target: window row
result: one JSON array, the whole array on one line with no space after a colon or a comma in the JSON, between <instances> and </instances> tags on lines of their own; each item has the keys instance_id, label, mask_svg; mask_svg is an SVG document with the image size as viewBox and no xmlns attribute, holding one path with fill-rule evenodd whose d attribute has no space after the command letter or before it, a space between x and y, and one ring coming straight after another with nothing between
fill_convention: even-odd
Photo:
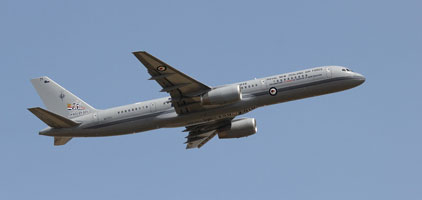
<instances>
[{"instance_id":1,"label":"window row","mask_svg":"<svg viewBox=\"0 0 422 200\"><path fill-rule=\"evenodd\" d=\"M253 85L249 85L241 86L240 89L243 89L256 87L259 85L257 84L251 84Z\"/></svg>"},{"instance_id":2,"label":"window row","mask_svg":"<svg viewBox=\"0 0 422 200\"><path fill-rule=\"evenodd\" d=\"M121 114L131 112L138 111L139 109L139 111L144 109L148 109L148 106L144 106L140 107L137 107L125 110L119 111L118 110L117 114Z\"/></svg>"},{"instance_id":3,"label":"window row","mask_svg":"<svg viewBox=\"0 0 422 200\"><path fill-rule=\"evenodd\" d=\"M273 81L274 82L281 83L287 81L299 79L308 78L308 76L306 73L305 75L301 75L293 76L285 78L281 78Z\"/></svg>"}]
</instances>

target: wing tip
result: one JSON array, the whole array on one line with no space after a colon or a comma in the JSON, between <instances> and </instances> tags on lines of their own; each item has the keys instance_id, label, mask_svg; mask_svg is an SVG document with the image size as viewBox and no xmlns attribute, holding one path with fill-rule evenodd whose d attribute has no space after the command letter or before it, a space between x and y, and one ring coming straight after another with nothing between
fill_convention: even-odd
<instances>
[{"instance_id":1,"label":"wing tip","mask_svg":"<svg viewBox=\"0 0 422 200\"><path fill-rule=\"evenodd\" d=\"M135 51L133 52L131 53L136 55L137 54L145 54L148 52L144 51Z\"/></svg>"},{"instance_id":2,"label":"wing tip","mask_svg":"<svg viewBox=\"0 0 422 200\"><path fill-rule=\"evenodd\" d=\"M40 108L41 107L31 107L33 108L28 108L26 109L32 112L34 110L36 110Z\"/></svg>"}]
</instances>

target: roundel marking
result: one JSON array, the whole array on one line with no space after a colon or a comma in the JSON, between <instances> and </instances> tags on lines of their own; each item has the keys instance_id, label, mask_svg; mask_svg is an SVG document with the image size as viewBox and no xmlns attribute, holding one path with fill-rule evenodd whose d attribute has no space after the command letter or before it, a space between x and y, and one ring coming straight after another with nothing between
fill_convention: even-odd
<instances>
[{"instance_id":1,"label":"roundel marking","mask_svg":"<svg viewBox=\"0 0 422 200\"><path fill-rule=\"evenodd\" d=\"M158 66L157 69L159 71L164 71L168 68L165 66Z\"/></svg>"},{"instance_id":2,"label":"roundel marking","mask_svg":"<svg viewBox=\"0 0 422 200\"><path fill-rule=\"evenodd\" d=\"M276 88L274 87L273 87L269 89L269 93L271 96L275 96L277 93L278 92Z\"/></svg>"}]
</instances>

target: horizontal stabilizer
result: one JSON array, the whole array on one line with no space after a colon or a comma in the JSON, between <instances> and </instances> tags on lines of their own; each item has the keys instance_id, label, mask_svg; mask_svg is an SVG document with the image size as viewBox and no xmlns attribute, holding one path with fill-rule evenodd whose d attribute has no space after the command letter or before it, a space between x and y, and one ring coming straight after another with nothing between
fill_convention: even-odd
<instances>
[{"instance_id":1,"label":"horizontal stabilizer","mask_svg":"<svg viewBox=\"0 0 422 200\"><path fill-rule=\"evenodd\" d=\"M67 128L74 127L79 125L80 124L64 117L46 110L39 107L35 107L37 108L29 108L28 110L49 126L55 128Z\"/></svg>"},{"instance_id":2,"label":"horizontal stabilizer","mask_svg":"<svg viewBox=\"0 0 422 200\"><path fill-rule=\"evenodd\" d=\"M65 137L55 136L54 139L54 145L57 146L64 145L72 139L72 137Z\"/></svg>"}]
</instances>

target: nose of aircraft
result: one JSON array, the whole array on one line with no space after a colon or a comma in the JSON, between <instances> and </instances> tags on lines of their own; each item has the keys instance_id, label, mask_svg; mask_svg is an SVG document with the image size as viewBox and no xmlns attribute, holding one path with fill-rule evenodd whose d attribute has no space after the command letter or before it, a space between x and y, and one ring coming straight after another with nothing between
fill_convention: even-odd
<instances>
[{"instance_id":1,"label":"nose of aircraft","mask_svg":"<svg viewBox=\"0 0 422 200\"><path fill-rule=\"evenodd\" d=\"M361 74L357 73L356 72L354 76L353 76L358 85L359 85L365 82L366 78Z\"/></svg>"}]
</instances>

